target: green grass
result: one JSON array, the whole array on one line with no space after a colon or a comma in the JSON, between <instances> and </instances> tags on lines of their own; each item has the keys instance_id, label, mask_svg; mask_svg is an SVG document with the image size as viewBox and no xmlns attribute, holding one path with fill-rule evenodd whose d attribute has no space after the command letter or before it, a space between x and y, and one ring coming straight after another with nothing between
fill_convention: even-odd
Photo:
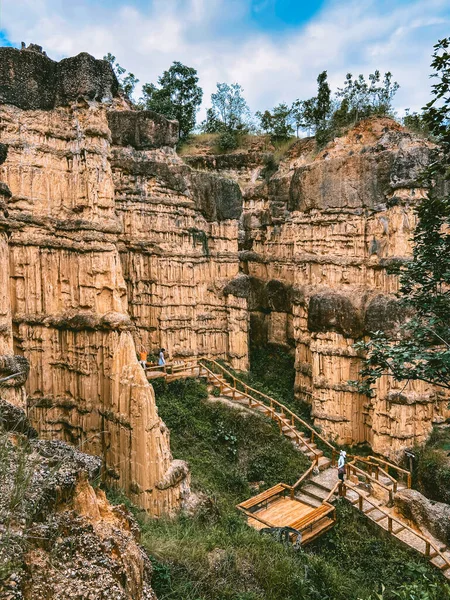
<instances>
[{"instance_id":1,"label":"green grass","mask_svg":"<svg viewBox=\"0 0 450 600\"><path fill-rule=\"evenodd\" d=\"M413 478L413 486L423 493L432 500L441 502L450 503L450 460L449 456L450 448L450 428L435 426L426 444L422 447L415 448L414 452L416 456L414 463Z\"/></svg>"},{"instance_id":2,"label":"green grass","mask_svg":"<svg viewBox=\"0 0 450 600\"><path fill-rule=\"evenodd\" d=\"M377 534L372 525L343 502L338 505L338 526L304 551L297 552L248 527L243 516L236 511L235 504L252 494L252 483L264 481L260 488L282 481L293 482L308 464L278 432L277 428L263 417L250 415L242 418L235 409L206 401L206 388L196 380L185 380L167 385L160 381L156 382L155 389L159 412L171 431L171 445L174 457L189 460L192 472L192 488L204 498L194 516L180 515L173 519L152 519L141 512L135 512L142 528L142 542L153 562L153 586L159 600L367 600L379 600L374 594L382 591L382 582L387 586L382 599L394 600L396 589L408 594L414 585L419 588L416 595L405 595L402 600L450 600L450 594L439 573L418 556Z\"/></svg>"}]
</instances>

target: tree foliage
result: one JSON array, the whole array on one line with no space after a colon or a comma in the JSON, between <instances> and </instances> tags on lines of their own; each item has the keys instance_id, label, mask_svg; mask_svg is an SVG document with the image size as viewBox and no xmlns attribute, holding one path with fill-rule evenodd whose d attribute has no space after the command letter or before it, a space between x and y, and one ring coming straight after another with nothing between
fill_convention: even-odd
<instances>
[{"instance_id":1,"label":"tree foliage","mask_svg":"<svg viewBox=\"0 0 450 600\"><path fill-rule=\"evenodd\" d=\"M207 133L240 132L246 132L249 128L251 117L250 109L243 95L243 88L237 83L232 84L222 83L217 83L217 91L211 95L211 102L212 106L207 111L207 116L206 120L202 125L203 131Z\"/></svg>"},{"instance_id":2,"label":"tree foliage","mask_svg":"<svg viewBox=\"0 0 450 600\"><path fill-rule=\"evenodd\" d=\"M413 236L413 259L399 269L400 281L399 302L412 316L403 324L395 337L376 331L371 340L356 346L368 353L362 372L365 381L359 389L371 394L371 386L384 374L392 375L395 380L421 380L450 390L450 80L450 37L439 41L434 48L432 66L437 83L432 86L433 99L425 106L423 117L439 146L432 154L431 161L422 176L423 185L428 189L427 197L418 205L416 212L418 221Z\"/></svg>"},{"instance_id":3,"label":"tree foliage","mask_svg":"<svg viewBox=\"0 0 450 600\"><path fill-rule=\"evenodd\" d=\"M103 60L106 60L111 66L118 80L120 89L126 97L130 99L139 80L135 76L133 73L129 72L118 63L115 56L109 53L103 57Z\"/></svg>"},{"instance_id":4,"label":"tree foliage","mask_svg":"<svg viewBox=\"0 0 450 600\"><path fill-rule=\"evenodd\" d=\"M266 133L270 135L273 140L284 140L294 136L294 130L293 126L294 122L293 110L285 103L281 103L274 107L272 111L266 110L264 113L256 112L256 116L259 121L261 129Z\"/></svg>"},{"instance_id":5,"label":"tree foliage","mask_svg":"<svg viewBox=\"0 0 450 600\"><path fill-rule=\"evenodd\" d=\"M144 84L143 89L143 97L141 101L147 110L153 110L171 119L176 119L179 123L179 139L186 139L195 127L196 115L203 98L203 92L198 83L197 71L193 68L185 65L180 62L176 61L158 79L158 87L154 84Z\"/></svg>"},{"instance_id":6,"label":"tree foliage","mask_svg":"<svg viewBox=\"0 0 450 600\"><path fill-rule=\"evenodd\" d=\"M298 135L299 129L315 135L318 145L321 146L337 135L346 127L355 123L359 120L374 115L393 115L392 101L399 87L398 83L392 80L392 74L388 71L381 80L381 72L377 70L368 76L368 82L362 73L354 79L351 73L347 74L343 87L338 89L333 96L328 81L326 70L318 75L317 82L318 86L317 95L306 100L295 100L291 107L292 118Z\"/></svg>"}]
</instances>

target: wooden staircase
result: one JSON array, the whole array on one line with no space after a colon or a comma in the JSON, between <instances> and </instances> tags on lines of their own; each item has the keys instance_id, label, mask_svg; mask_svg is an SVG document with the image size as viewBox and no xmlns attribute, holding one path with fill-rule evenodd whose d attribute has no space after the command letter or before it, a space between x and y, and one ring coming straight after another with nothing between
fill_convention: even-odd
<instances>
[{"instance_id":1,"label":"wooden staircase","mask_svg":"<svg viewBox=\"0 0 450 600\"><path fill-rule=\"evenodd\" d=\"M316 459L319 470L324 470L331 466L333 459L336 455L336 450L308 424L279 402L252 388L243 382L236 380L246 391L241 391L228 382L224 375L215 373L203 365L199 376L205 376L209 384L219 390L221 396L265 415L278 423L281 433L292 441L294 445L312 461ZM327 458L315 442L314 437L320 437L324 443L332 449L332 458ZM309 436L296 426L296 421L309 431ZM267 404L259 397L264 396L269 400ZM230 373L230 377L236 378Z\"/></svg>"},{"instance_id":2,"label":"wooden staircase","mask_svg":"<svg viewBox=\"0 0 450 600\"><path fill-rule=\"evenodd\" d=\"M450 579L450 549L437 540L410 526L405 519L394 512L393 502L396 492L412 485L410 473L394 464L377 457L347 456L347 479L343 486L338 483L335 467L338 450L310 425L281 403L241 381L231 372L213 359L194 359L169 364L163 368L155 366L146 369L148 380L163 377L168 381L190 377L201 377L206 379L208 384L219 391L220 396L232 402L265 415L277 423L281 434L288 438L303 453L310 459L312 464L293 486L281 483L239 504L237 508L247 516L250 525L259 529L285 529L291 540L303 545L315 539L333 526L336 520L334 508L331 502L339 496L346 498L354 508L398 540L427 557L434 566L441 570L446 578ZM390 475L389 469L397 471L397 479ZM331 456L325 456L323 449ZM318 448L317 439L322 447Z\"/></svg>"}]
</instances>

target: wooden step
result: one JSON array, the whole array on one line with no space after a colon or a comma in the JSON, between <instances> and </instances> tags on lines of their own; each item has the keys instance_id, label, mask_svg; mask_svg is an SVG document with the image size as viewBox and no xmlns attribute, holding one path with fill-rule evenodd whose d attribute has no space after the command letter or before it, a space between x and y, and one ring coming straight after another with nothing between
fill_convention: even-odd
<instances>
[{"instance_id":1,"label":"wooden step","mask_svg":"<svg viewBox=\"0 0 450 600\"><path fill-rule=\"evenodd\" d=\"M325 456L320 456L318 462L318 467L321 472L331 466L331 459Z\"/></svg>"},{"instance_id":2,"label":"wooden step","mask_svg":"<svg viewBox=\"0 0 450 600\"><path fill-rule=\"evenodd\" d=\"M325 517L317 523L308 531L303 533L302 538L302 546L309 543L333 527L335 522L331 518Z\"/></svg>"},{"instance_id":3,"label":"wooden step","mask_svg":"<svg viewBox=\"0 0 450 600\"><path fill-rule=\"evenodd\" d=\"M295 498L301 502L315 508L319 507L322 503L322 501L321 500L305 494L301 494L301 489L299 492L295 494Z\"/></svg>"},{"instance_id":4,"label":"wooden step","mask_svg":"<svg viewBox=\"0 0 450 600\"><path fill-rule=\"evenodd\" d=\"M309 480L300 488L300 492L305 495L309 496L321 502L326 498L329 492L315 485L313 481Z\"/></svg>"}]
</instances>

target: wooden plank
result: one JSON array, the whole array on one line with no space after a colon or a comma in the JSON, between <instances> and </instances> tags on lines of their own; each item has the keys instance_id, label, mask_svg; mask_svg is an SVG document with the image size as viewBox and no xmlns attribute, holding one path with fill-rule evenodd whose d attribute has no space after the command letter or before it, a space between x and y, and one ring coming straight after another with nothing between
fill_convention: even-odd
<instances>
[{"instance_id":1,"label":"wooden plank","mask_svg":"<svg viewBox=\"0 0 450 600\"><path fill-rule=\"evenodd\" d=\"M258 505L258 504L267 500L274 496L275 496L286 491L286 488L281 484L277 484L277 485L237 505L245 509L251 508Z\"/></svg>"},{"instance_id":2,"label":"wooden plank","mask_svg":"<svg viewBox=\"0 0 450 600\"><path fill-rule=\"evenodd\" d=\"M268 508L260 510L253 514L267 522L270 522L273 527L279 527L288 526L292 522L300 519L315 510L314 508L299 501L288 498L279 498L269 505ZM257 529L261 529L264 525L260 525L256 522L252 522L252 518L249 518L249 525Z\"/></svg>"}]
</instances>

